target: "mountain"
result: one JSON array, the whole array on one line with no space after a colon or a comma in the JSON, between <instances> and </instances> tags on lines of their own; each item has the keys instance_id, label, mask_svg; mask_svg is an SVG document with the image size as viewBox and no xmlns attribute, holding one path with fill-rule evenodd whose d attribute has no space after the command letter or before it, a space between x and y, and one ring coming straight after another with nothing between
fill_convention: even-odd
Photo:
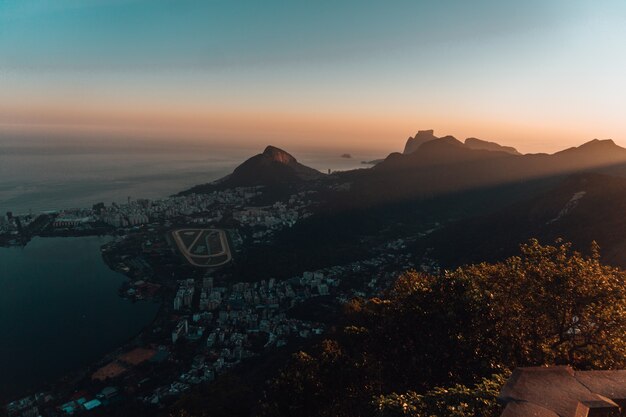
<instances>
[{"instance_id":1,"label":"mountain","mask_svg":"<svg viewBox=\"0 0 626 417\"><path fill-rule=\"evenodd\" d=\"M182 193L200 193L209 191L218 188L228 188L246 186L279 186L300 183L307 181L325 178L326 176L320 172L312 168L306 166L300 163L289 153L279 148L272 146L267 146L263 152L248 159L237 167L232 173L211 183L197 186Z\"/></svg>"},{"instance_id":2,"label":"mountain","mask_svg":"<svg viewBox=\"0 0 626 417\"><path fill-rule=\"evenodd\" d=\"M486 141L472 137L465 140L464 144L460 142L458 143L470 149L479 150L495 151L504 152L515 155L521 155L515 148L499 145L498 143ZM423 144L440 139L434 135L434 130L421 130L413 137L411 137L407 140L403 154L407 155L416 152ZM442 138L450 138L450 136Z\"/></svg>"},{"instance_id":3,"label":"mountain","mask_svg":"<svg viewBox=\"0 0 626 417\"><path fill-rule=\"evenodd\" d=\"M521 155L515 148L506 146L499 145L498 143L486 141L476 138L467 138L464 143L467 148L478 150L499 151L509 153L515 155Z\"/></svg>"},{"instance_id":4,"label":"mountain","mask_svg":"<svg viewBox=\"0 0 626 417\"><path fill-rule=\"evenodd\" d=\"M577 147L568 148L553 155L562 160L568 161L571 165L584 165L588 166L603 165L608 165L623 162L626 157L626 149L615 144L613 140L609 139L600 140L595 139Z\"/></svg>"},{"instance_id":5,"label":"mountain","mask_svg":"<svg viewBox=\"0 0 626 417\"><path fill-rule=\"evenodd\" d=\"M413 145L422 142L416 151L407 154L394 152L371 168L341 172L328 176L301 164L291 154L273 146L268 146L263 152L247 160L235 169L233 173L213 183L197 186L183 193L199 193L232 187L261 185L273 187L306 183L311 180L327 179L329 187L324 187L324 198L330 207L362 207L443 196L454 193L468 193L479 189L494 188L516 184L537 184L536 190L541 191L559 179L571 174L591 171L626 177L626 149L620 147L611 140L593 140L577 147L570 148L554 154L519 154L497 144L470 138L464 143L451 136L435 137L432 130L418 131L412 141Z\"/></svg>"},{"instance_id":6,"label":"mountain","mask_svg":"<svg viewBox=\"0 0 626 417\"><path fill-rule=\"evenodd\" d=\"M403 200L414 198L428 198L454 192L463 192L481 188L531 181L564 177L571 174L589 171L626 176L626 149L620 147L610 140L593 140L580 146L552 154L528 154L522 155L500 150L473 149L450 135L422 143L417 151L409 154L394 153L372 168L352 175L345 175L346 180L352 181L352 201L373 203Z\"/></svg>"},{"instance_id":7,"label":"mountain","mask_svg":"<svg viewBox=\"0 0 626 417\"><path fill-rule=\"evenodd\" d=\"M569 176L547 192L484 216L460 221L452 224L434 233L429 239L427 245L434 248L436 258L441 259L446 266L457 265L476 261L502 259L517 252L519 244L531 238L538 238L544 243L553 243L558 237L572 242L577 250L588 251L591 241L595 241L600 245L604 261L617 266L626 267L626 183L626 178L594 173L584 173Z\"/></svg>"},{"instance_id":8,"label":"mountain","mask_svg":"<svg viewBox=\"0 0 626 417\"><path fill-rule=\"evenodd\" d=\"M413 137L411 137L407 140L403 154L409 154L414 152L423 144L430 141L434 140L439 138L434 136L434 130L421 130Z\"/></svg>"},{"instance_id":9,"label":"mountain","mask_svg":"<svg viewBox=\"0 0 626 417\"><path fill-rule=\"evenodd\" d=\"M322 173L314 169L301 164L290 154L283 150L273 146L267 146L263 153L254 156L250 158L237 167L231 174L218 181L231 187L236 186L270 185L285 184L318 179L325 177Z\"/></svg>"}]
</instances>

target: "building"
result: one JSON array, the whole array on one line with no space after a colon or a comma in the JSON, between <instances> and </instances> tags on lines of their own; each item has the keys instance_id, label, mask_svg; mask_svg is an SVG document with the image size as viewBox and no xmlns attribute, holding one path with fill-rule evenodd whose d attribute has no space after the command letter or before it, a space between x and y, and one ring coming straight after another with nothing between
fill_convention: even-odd
<instances>
[{"instance_id":1,"label":"building","mask_svg":"<svg viewBox=\"0 0 626 417\"><path fill-rule=\"evenodd\" d=\"M62 216L57 217L53 223L53 227L59 228L64 227L75 227L86 224L94 220L90 217L79 217L69 215L60 217Z\"/></svg>"},{"instance_id":2,"label":"building","mask_svg":"<svg viewBox=\"0 0 626 417\"><path fill-rule=\"evenodd\" d=\"M89 401L88 401L83 404L83 407L88 411L92 410L102 405L102 404L98 399L94 399Z\"/></svg>"},{"instance_id":3,"label":"building","mask_svg":"<svg viewBox=\"0 0 626 417\"><path fill-rule=\"evenodd\" d=\"M506 405L500 417L609 417L626 416L626 370L614 371L575 371L568 366L554 366L550 367L539 367L517 368L503 387L500 394L499 399Z\"/></svg>"},{"instance_id":4,"label":"building","mask_svg":"<svg viewBox=\"0 0 626 417\"><path fill-rule=\"evenodd\" d=\"M209 290L213 288L213 277L209 276L205 276L203 279L203 289L209 289Z\"/></svg>"},{"instance_id":5,"label":"building","mask_svg":"<svg viewBox=\"0 0 626 417\"><path fill-rule=\"evenodd\" d=\"M174 311L175 310L180 310L182 306L182 297L181 297L177 295L174 299L173 304Z\"/></svg>"},{"instance_id":6,"label":"building","mask_svg":"<svg viewBox=\"0 0 626 417\"><path fill-rule=\"evenodd\" d=\"M172 343L176 343L176 341L183 337L187 335L189 330L188 327L188 321L185 319L181 319L177 324L171 335L172 339Z\"/></svg>"}]
</instances>

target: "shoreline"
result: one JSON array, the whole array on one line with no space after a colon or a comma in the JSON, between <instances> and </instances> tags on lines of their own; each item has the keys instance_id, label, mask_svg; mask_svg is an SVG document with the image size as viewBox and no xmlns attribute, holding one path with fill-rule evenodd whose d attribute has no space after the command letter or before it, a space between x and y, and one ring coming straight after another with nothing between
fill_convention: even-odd
<instances>
[{"instance_id":1,"label":"shoreline","mask_svg":"<svg viewBox=\"0 0 626 417\"><path fill-rule=\"evenodd\" d=\"M134 304L138 302L148 302L158 304L158 308L149 322L144 325L139 331L126 338L122 343L85 365L81 365L74 369L63 373L57 377L32 384L27 384L31 387L6 396L2 401L4 405L17 400L41 393L61 393L65 391L71 391L77 383L86 378L100 367L113 360L119 355L135 346L145 334L154 328L155 323L164 316L165 305L163 296L139 300L125 298L120 294L119 289L132 280L130 276L112 266L101 249L115 240L118 235L111 233L100 234L96 233L65 234L32 235L21 245L0 246L9 248L17 246L25 247L34 237L45 238L72 238L95 237L111 237L110 241L100 246L100 256L103 262L110 271L122 275L125 279L115 292L117 297Z\"/></svg>"}]
</instances>

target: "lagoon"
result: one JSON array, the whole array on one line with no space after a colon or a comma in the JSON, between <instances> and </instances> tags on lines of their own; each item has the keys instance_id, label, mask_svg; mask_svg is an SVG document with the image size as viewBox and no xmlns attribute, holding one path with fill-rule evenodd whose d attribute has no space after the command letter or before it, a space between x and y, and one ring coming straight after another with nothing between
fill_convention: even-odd
<instances>
[{"instance_id":1,"label":"lagoon","mask_svg":"<svg viewBox=\"0 0 626 417\"><path fill-rule=\"evenodd\" d=\"M136 335L153 320L159 307L157 303L146 301L134 303L119 297L117 290L126 278L108 268L101 256L100 247L111 240L107 237L49 238L36 237L24 247L0 248L0 402L11 400L41 388L68 373L90 364Z\"/></svg>"}]
</instances>

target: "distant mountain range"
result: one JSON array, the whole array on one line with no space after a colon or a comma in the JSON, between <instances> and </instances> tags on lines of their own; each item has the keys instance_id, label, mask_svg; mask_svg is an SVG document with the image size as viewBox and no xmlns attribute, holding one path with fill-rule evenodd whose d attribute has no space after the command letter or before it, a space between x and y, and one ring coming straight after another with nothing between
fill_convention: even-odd
<instances>
[{"instance_id":1,"label":"distant mountain range","mask_svg":"<svg viewBox=\"0 0 626 417\"><path fill-rule=\"evenodd\" d=\"M382 161L370 168L336 173L327 175L300 163L288 152L270 145L261 153L250 158L237 167L230 175L211 183L195 187L185 192L202 192L233 187L261 185L271 187L297 186L310 187L320 182L327 184L341 184L337 189L342 191L325 197L338 201L345 206L362 206L384 204L418 198L424 199L457 192L465 192L480 188L495 187L516 183L561 178L571 174L586 172L595 172L621 175L626 174L626 149L619 147L611 140L596 140L552 154L521 154L513 148L474 138L469 138L462 142L451 136L436 137L433 130L421 130L413 137L408 139L403 153L392 153Z\"/></svg>"},{"instance_id":2,"label":"distant mountain range","mask_svg":"<svg viewBox=\"0 0 626 417\"><path fill-rule=\"evenodd\" d=\"M620 173L626 171L626 149L619 147L611 140L593 140L578 147L570 148L554 154L529 154L523 155L502 149L501 145L475 140L470 140L464 143L451 136L446 136L422 142L412 153L392 153L382 162L369 169L346 175L352 183L352 191L365 201L394 201L413 198L427 198L453 192L465 191L483 187L492 187L511 183L564 176L574 173L587 171ZM426 133L415 135L419 140L432 136L431 131L421 131ZM412 144L418 143L412 138ZM411 148L407 142L407 148Z\"/></svg>"},{"instance_id":3,"label":"distant mountain range","mask_svg":"<svg viewBox=\"0 0 626 417\"><path fill-rule=\"evenodd\" d=\"M442 139L451 138L451 136L440 138L434 136L434 130L421 130L413 137L411 137L407 140L403 154L407 155L416 152L425 143ZM522 155L514 148L500 145L494 142L490 142L475 138L467 138L463 145L469 149L479 150L498 151L509 153L515 155Z\"/></svg>"}]
</instances>

